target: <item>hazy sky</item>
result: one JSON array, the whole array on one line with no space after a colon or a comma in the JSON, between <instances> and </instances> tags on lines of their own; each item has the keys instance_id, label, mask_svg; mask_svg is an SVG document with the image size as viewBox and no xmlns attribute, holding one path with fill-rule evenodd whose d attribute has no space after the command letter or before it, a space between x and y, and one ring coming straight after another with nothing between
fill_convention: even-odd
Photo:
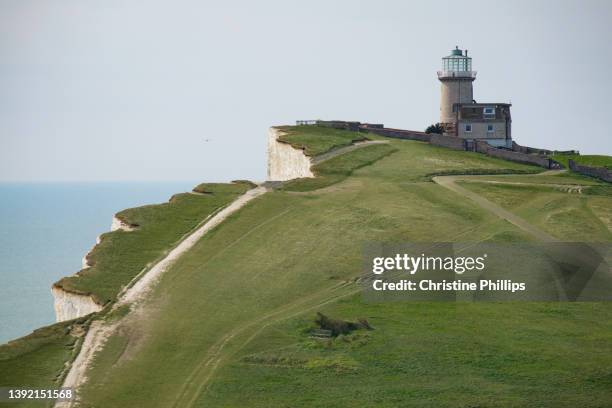
<instances>
[{"instance_id":1,"label":"hazy sky","mask_svg":"<svg viewBox=\"0 0 612 408\"><path fill-rule=\"evenodd\" d=\"M227 180L239 178L265 179L266 132L269 125L294 123L296 119L338 119L381 122L388 126L419 130L438 120L440 91L436 73L444 56L456 45L468 49L478 76L474 84L475 99L484 102L512 102L513 138L521 144L558 149L578 149L584 153L612 154L612 45L612 2L608 1L386 1L230 1L0 0L0 180L159 180L180 179Z\"/></svg>"}]
</instances>

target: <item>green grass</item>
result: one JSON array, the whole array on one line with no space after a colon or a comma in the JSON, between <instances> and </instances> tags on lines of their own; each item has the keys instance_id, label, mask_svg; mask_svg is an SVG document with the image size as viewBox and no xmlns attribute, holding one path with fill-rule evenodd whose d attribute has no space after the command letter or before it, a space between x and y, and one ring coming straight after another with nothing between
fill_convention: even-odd
<instances>
[{"instance_id":1,"label":"green grass","mask_svg":"<svg viewBox=\"0 0 612 408\"><path fill-rule=\"evenodd\" d=\"M612 398L612 325L612 305L605 303L554 304L536 303L364 303L354 280L361 274L365 242L525 242L534 238L456 194L430 181L431 173L534 171L533 167L413 141L391 140L388 145L368 146L323 162L312 181L301 180L287 184L293 191L277 190L256 198L203 237L165 273L139 312L122 311L112 318L120 326L96 356L81 394L83 406L212 407L375 407L606 406ZM574 196L550 187L493 188L470 182L469 188L483 188L483 195L560 234L610 241L611 197L604 194ZM353 321L364 316L374 326L372 331L360 330L327 342L316 342L306 335L318 310L331 317ZM164 223L166 216L150 219L151 224ZM544 178L517 174L497 177ZM301 127L296 135L308 140ZM191 195L205 200L215 195ZM565 208L576 212L564 216ZM303 127L305 133L317 128ZM199 189L208 193L210 185Z\"/></svg>"},{"instance_id":2,"label":"green grass","mask_svg":"<svg viewBox=\"0 0 612 408\"><path fill-rule=\"evenodd\" d=\"M244 406L253 407L393 407L404 406L427 407L544 407L608 406L612 390L612 355L602 353L602 346L612 331L604 322L611 316L608 304L540 304L528 303L478 304L418 303L364 304L358 295L322 308L325 313L349 319L365 316L375 329L331 341L316 341L305 334L315 316L311 313L267 328L244 348L220 371L211 387L198 402L199 407L213 406L236 407Z\"/></svg>"},{"instance_id":3,"label":"green grass","mask_svg":"<svg viewBox=\"0 0 612 408\"><path fill-rule=\"evenodd\" d=\"M25 388L37 388L42 389L57 388L62 384L64 363L74 357L78 351L87 322L83 319L78 319L74 321L64 322L41 328L28 335L0 346L0 386L4 387ZM6 404L12 407L41 407L40 403L29 401L19 403Z\"/></svg>"},{"instance_id":4,"label":"green grass","mask_svg":"<svg viewBox=\"0 0 612 408\"><path fill-rule=\"evenodd\" d=\"M532 185L505 185L471 182L459 182L464 187L479 194L513 212L560 240L567 241L603 242L612 241L612 189L603 183L587 187L583 190L583 194L569 193L561 188Z\"/></svg>"},{"instance_id":5,"label":"green grass","mask_svg":"<svg viewBox=\"0 0 612 408\"><path fill-rule=\"evenodd\" d=\"M394 147L384 144L363 147L341 155L336 156L321 163L313 166L311 168L316 177L292 180L283 185L282 190L289 191L310 191L329 186L337 183L345 179L349 176L356 170L362 167L367 166L397 151Z\"/></svg>"},{"instance_id":6,"label":"green grass","mask_svg":"<svg viewBox=\"0 0 612 408\"><path fill-rule=\"evenodd\" d=\"M526 169L497 169L477 168L475 169L458 169L442 171L430 173L425 175L426 180L431 181L434 177L438 176L461 175L499 175L536 174L544 171L540 168Z\"/></svg>"},{"instance_id":7,"label":"green grass","mask_svg":"<svg viewBox=\"0 0 612 408\"><path fill-rule=\"evenodd\" d=\"M300 193L276 190L254 200L200 240L192 250L179 259L163 277L145 306L146 314L127 315L119 330L96 359L82 397L89 405L178 406L397 406L400 401L439 405L459 403L468 406L479 398L479 388L486 387L482 402L499 392L499 401L524 401L525 391L518 387L536 377L541 391L550 392L557 384L542 376L542 367L530 371L528 364L518 365L513 376L496 376L496 369L518 357L518 350L524 348L528 356L541 351L545 343L558 334L557 327L564 325L564 310L545 319L540 318L541 305L513 310L509 304L477 306L458 317L449 304L422 304L366 305L351 293L359 288L347 283L360 274L364 242L525 241L531 237L437 184L422 180L431 172L464 168L507 169L508 163L481 155L458 152L409 141L391 141L395 153L358 169L331 188ZM351 320L366 316L377 330L365 333L360 331L330 349L317 349L302 331L318 309L331 316ZM561 340L552 341L547 355L574 364ZM582 335L574 344L593 358L594 345ZM489 358L471 362L479 349ZM607 326L600 326L596 335L608 335ZM587 370L575 372L577 380L586 378ZM603 307L598 318L608 317L611 311ZM498 330L486 345L488 333L497 326ZM600 341L598 350L606 352L610 346ZM526 326L530 335L522 337L520 326Z\"/></svg>"},{"instance_id":8,"label":"green grass","mask_svg":"<svg viewBox=\"0 0 612 408\"><path fill-rule=\"evenodd\" d=\"M602 182L591 177L580 175L582 174L566 171L555 174L541 175L521 175L517 173L510 175L492 175L486 178L486 180L494 181L522 183L549 184L593 186L598 185L602 185Z\"/></svg>"},{"instance_id":9,"label":"green grass","mask_svg":"<svg viewBox=\"0 0 612 408\"><path fill-rule=\"evenodd\" d=\"M245 180L237 180L230 183L202 183L193 188L193 192L204 194L230 194L241 193L251 188L255 188L257 185L251 181Z\"/></svg>"},{"instance_id":10,"label":"green grass","mask_svg":"<svg viewBox=\"0 0 612 408\"><path fill-rule=\"evenodd\" d=\"M552 156L552 159L562 164L567 168L569 168L568 160L572 159L575 163L587 166L596 167L605 167L612 170L612 156L602 155L568 155L558 154Z\"/></svg>"},{"instance_id":11,"label":"green grass","mask_svg":"<svg viewBox=\"0 0 612 408\"><path fill-rule=\"evenodd\" d=\"M306 156L315 156L319 154L324 153L334 148L350 145L354 142L370 139L361 133L335 129L322 126L278 126L276 127L286 133L278 139L291 144L294 148L303 149Z\"/></svg>"},{"instance_id":12,"label":"green grass","mask_svg":"<svg viewBox=\"0 0 612 408\"><path fill-rule=\"evenodd\" d=\"M199 225L206 217L233 200L251 186L245 183L233 184L204 184L195 188L211 193L199 195L186 193L174 195L168 203L128 209L117 214L118 218L130 225L138 227L133 231L117 231L106 233L101 236L101 241L87 257L91 267L83 270L77 275L61 279L56 285L72 292L93 296L96 302L103 305L114 300L121 289L144 269L162 257L187 234Z\"/></svg>"}]
</instances>

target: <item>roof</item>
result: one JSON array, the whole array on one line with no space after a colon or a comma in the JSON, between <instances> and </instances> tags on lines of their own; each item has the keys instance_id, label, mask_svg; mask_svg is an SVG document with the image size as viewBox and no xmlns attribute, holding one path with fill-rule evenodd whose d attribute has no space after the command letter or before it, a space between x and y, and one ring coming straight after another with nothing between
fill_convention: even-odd
<instances>
[{"instance_id":1,"label":"roof","mask_svg":"<svg viewBox=\"0 0 612 408\"><path fill-rule=\"evenodd\" d=\"M475 103L473 102L469 102L471 103L457 103L457 105L462 106L478 107L495 106L504 106L509 107L513 105L510 103L501 103L497 102L493 103L483 103L479 102Z\"/></svg>"}]
</instances>

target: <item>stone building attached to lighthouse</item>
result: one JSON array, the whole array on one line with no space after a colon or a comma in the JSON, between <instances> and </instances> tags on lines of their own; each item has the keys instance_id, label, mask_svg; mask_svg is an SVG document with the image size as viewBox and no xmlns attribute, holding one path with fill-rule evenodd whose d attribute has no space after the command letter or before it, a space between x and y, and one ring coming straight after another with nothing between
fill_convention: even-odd
<instances>
[{"instance_id":1,"label":"stone building attached to lighthouse","mask_svg":"<svg viewBox=\"0 0 612 408\"><path fill-rule=\"evenodd\" d=\"M472 71L472 60L467 53L456 47L449 56L443 58L442 70L437 72L441 85L440 120L445 135L456 136L466 140L469 151L475 140L482 140L495 147L512 148L510 103L479 103L474 100L473 93L473 83L476 78L476 71Z\"/></svg>"}]
</instances>

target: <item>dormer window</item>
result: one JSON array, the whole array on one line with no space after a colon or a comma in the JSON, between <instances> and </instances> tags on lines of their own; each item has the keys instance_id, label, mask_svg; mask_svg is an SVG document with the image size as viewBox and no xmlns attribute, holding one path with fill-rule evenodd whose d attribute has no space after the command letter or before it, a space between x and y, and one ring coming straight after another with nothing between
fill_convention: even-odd
<instances>
[{"instance_id":1,"label":"dormer window","mask_svg":"<svg viewBox=\"0 0 612 408\"><path fill-rule=\"evenodd\" d=\"M485 118L490 117L494 117L495 115L495 108L491 107L485 107L483 110L483 114Z\"/></svg>"}]
</instances>

